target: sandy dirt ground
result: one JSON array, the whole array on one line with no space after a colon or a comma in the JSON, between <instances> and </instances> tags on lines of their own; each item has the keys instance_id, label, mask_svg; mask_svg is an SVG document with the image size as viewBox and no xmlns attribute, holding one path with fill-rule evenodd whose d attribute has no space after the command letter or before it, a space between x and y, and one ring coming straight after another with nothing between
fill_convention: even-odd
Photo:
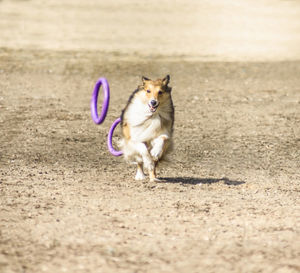
<instances>
[{"instance_id":1,"label":"sandy dirt ground","mask_svg":"<svg viewBox=\"0 0 300 273\"><path fill-rule=\"evenodd\" d=\"M67 1L63 4L58 1L0 1L0 272L271 272L300 272L300 207L299 201L300 179L300 100L299 14L300 4L296 1L261 1L255 5L246 0L243 4L203 1L175 1L172 6L169 1L140 2L119 0L109 4L89 0L84 6L82 1ZM118 117L130 94L140 82L142 75L157 79L170 73L175 107L175 148L168 162L159 168L160 184L134 180L134 166L129 165L120 157L112 157L107 150L106 139L110 125ZM97 126L91 120L89 104L94 84L101 75L109 80L112 93L108 117L103 125ZM101 35L94 37L98 26ZM248 23L257 18L258 25ZM111 9L119 9L116 14L111 14ZM239 27L246 28L242 36ZM115 140L121 135L116 131Z\"/></svg>"}]
</instances>

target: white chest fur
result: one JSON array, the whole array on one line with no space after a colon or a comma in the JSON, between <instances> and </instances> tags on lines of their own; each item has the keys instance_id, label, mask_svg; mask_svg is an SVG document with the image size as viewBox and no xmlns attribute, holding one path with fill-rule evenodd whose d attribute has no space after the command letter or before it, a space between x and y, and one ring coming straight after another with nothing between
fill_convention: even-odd
<instances>
[{"instance_id":1,"label":"white chest fur","mask_svg":"<svg viewBox=\"0 0 300 273\"><path fill-rule=\"evenodd\" d=\"M142 124L136 126L132 126L131 129L131 140L135 142L146 142L151 140L157 137L161 131L161 118L157 115L153 115L153 116L144 121Z\"/></svg>"},{"instance_id":2,"label":"white chest fur","mask_svg":"<svg viewBox=\"0 0 300 273\"><path fill-rule=\"evenodd\" d=\"M135 100L130 106L127 113L126 117L130 128L130 133L131 141L136 142L146 142L151 140L157 137L160 133L162 129L162 121L160 115L157 113L152 113L149 109L148 105L143 104L139 100Z\"/></svg>"}]
</instances>

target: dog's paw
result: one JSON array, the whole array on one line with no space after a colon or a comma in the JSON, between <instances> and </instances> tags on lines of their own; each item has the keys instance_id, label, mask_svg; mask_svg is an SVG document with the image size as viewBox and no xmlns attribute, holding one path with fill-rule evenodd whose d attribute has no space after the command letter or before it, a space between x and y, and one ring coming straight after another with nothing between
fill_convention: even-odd
<instances>
[{"instance_id":1,"label":"dog's paw","mask_svg":"<svg viewBox=\"0 0 300 273\"><path fill-rule=\"evenodd\" d=\"M162 150L159 146L155 146L151 149L150 153L154 161L158 161L159 159L162 155Z\"/></svg>"},{"instance_id":2,"label":"dog's paw","mask_svg":"<svg viewBox=\"0 0 300 273\"><path fill-rule=\"evenodd\" d=\"M154 177L155 178L150 178L150 182L162 182L162 180L158 178Z\"/></svg>"},{"instance_id":3,"label":"dog's paw","mask_svg":"<svg viewBox=\"0 0 300 273\"><path fill-rule=\"evenodd\" d=\"M145 178L145 176L143 172L141 171L137 171L137 172L135 176L135 180L144 180Z\"/></svg>"}]
</instances>

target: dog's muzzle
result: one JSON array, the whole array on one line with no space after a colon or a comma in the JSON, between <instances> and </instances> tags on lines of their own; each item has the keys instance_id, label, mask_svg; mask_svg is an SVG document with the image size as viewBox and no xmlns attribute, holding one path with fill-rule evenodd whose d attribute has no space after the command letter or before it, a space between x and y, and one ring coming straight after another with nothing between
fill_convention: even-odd
<instances>
[{"instance_id":1,"label":"dog's muzzle","mask_svg":"<svg viewBox=\"0 0 300 273\"><path fill-rule=\"evenodd\" d=\"M151 100L149 104L148 105L149 107L151 112L155 112L156 111L158 106L159 106L159 103L155 100Z\"/></svg>"}]
</instances>

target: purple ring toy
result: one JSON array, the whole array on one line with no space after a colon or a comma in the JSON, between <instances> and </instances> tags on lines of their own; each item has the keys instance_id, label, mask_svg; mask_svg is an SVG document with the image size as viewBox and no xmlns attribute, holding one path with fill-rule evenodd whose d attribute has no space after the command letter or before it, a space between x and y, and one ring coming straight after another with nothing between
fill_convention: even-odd
<instances>
[{"instance_id":1,"label":"purple ring toy","mask_svg":"<svg viewBox=\"0 0 300 273\"><path fill-rule=\"evenodd\" d=\"M91 101L91 113L93 121L97 124L101 124L105 120L107 113L109 105L110 95L110 91L108 83L106 79L104 78L99 78L95 85ZM99 89L100 89L101 85L103 85L103 91L104 97L103 101L101 114L100 117L98 116L97 105Z\"/></svg>"},{"instance_id":2,"label":"purple ring toy","mask_svg":"<svg viewBox=\"0 0 300 273\"><path fill-rule=\"evenodd\" d=\"M91 113L93 121L97 124L99 124L103 123L106 117L108 111L110 96L110 91L108 83L106 79L104 78L99 78L94 88L90 105L91 107ZM124 153L121 151L116 151L113 147L112 142L112 138L115 127L121 122L121 118L116 119L110 128L108 136L107 141L108 148L111 154L115 156L120 156ZM104 97L102 105L102 109L100 117L98 116L97 105L99 89L100 89L101 85L103 86L103 91Z\"/></svg>"},{"instance_id":3,"label":"purple ring toy","mask_svg":"<svg viewBox=\"0 0 300 273\"><path fill-rule=\"evenodd\" d=\"M107 141L108 148L111 154L115 156L120 156L124 153L121 151L116 151L113 147L112 142L112 138L114 130L119 123L121 122L121 118L119 118L115 120L110 129L108 134Z\"/></svg>"}]
</instances>

